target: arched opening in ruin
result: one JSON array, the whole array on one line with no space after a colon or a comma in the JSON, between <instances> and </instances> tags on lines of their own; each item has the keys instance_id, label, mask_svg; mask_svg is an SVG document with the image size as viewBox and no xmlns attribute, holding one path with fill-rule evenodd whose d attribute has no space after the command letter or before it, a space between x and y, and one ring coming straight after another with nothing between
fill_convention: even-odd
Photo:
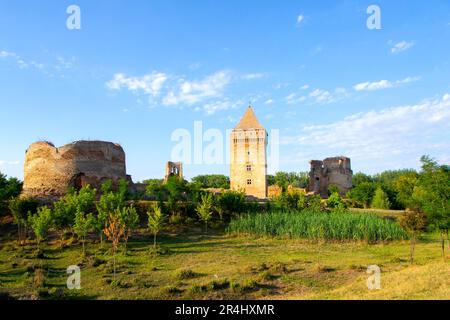
<instances>
[{"instance_id":1,"label":"arched opening in ruin","mask_svg":"<svg viewBox=\"0 0 450 320\"><path fill-rule=\"evenodd\" d=\"M69 187L72 188L73 188L77 191L79 191L83 186L83 182L85 175L84 173L78 173L73 176L72 177L69 183Z\"/></svg>"},{"instance_id":2,"label":"arched opening in ruin","mask_svg":"<svg viewBox=\"0 0 450 320\"><path fill-rule=\"evenodd\" d=\"M319 192L320 190L320 178L318 177L315 178L314 187L314 192Z\"/></svg>"}]
</instances>

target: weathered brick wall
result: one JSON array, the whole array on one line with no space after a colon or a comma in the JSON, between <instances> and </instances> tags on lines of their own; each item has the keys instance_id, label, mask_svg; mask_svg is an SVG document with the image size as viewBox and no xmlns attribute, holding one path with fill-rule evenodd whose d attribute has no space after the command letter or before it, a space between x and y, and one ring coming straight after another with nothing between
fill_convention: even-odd
<instances>
[{"instance_id":1,"label":"weathered brick wall","mask_svg":"<svg viewBox=\"0 0 450 320\"><path fill-rule=\"evenodd\" d=\"M79 187L89 184L98 189L104 181L111 180L116 183L121 179L126 179L125 153L120 145L109 142L97 141L78 141L58 148L47 142L38 142L30 145L26 153L24 168L24 178L23 195L40 198L57 197L63 196L70 187Z\"/></svg>"}]
</instances>

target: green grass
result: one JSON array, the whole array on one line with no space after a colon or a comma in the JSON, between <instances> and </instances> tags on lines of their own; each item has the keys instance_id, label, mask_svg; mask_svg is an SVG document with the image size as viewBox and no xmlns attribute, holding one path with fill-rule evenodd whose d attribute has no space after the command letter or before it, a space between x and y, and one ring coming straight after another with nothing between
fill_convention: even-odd
<instances>
[{"instance_id":1,"label":"green grass","mask_svg":"<svg viewBox=\"0 0 450 320\"><path fill-rule=\"evenodd\" d=\"M323 240L363 240L371 242L407 239L407 235L399 225L388 219L383 219L375 215L367 213L342 213L310 212L306 211L298 212L290 212L275 211L267 213L260 213L246 214L232 221L227 229L230 233L239 234L253 234L259 236L276 236L281 237Z\"/></svg>"},{"instance_id":2,"label":"green grass","mask_svg":"<svg viewBox=\"0 0 450 320\"><path fill-rule=\"evenodd\" d=\"M155 254L152 250L152 237L142 230L129 240L127 253L122 249L118 252L117 281L113 282L111 246L107 242L102 246L92 238L88 241L86 257L81 257L81 243L68 241L64 249L59 249L59 239L55 236L41 246L44 256L37 257L35 244L31 242L24 246L19 246L14 239L15 234L0 233L0 298L8 294L15 298L66 299L269 299L434 299L444 299L450 297L450 262L442 263L437 235L430 234L420 240L416 249L416 264L412 266L408 263L409 241L395 241L368 245L365 241L347 242L318 242L313 240L254 237L250 236L230 236L219 230L211 230L206 236L200 227L163 233L159 238L162 254ZM374 292L366 289L367 267L374 264L382 268L382 290ZM67 267L75 264L81 266L81 290L70 290L66 289Z\"/></svg>"}]
</instances>

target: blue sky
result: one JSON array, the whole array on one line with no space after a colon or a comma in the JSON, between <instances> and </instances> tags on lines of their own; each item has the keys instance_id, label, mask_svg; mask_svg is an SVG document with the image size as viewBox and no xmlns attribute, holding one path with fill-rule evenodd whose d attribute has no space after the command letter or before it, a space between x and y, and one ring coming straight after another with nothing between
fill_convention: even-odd
<instances>
[{"instance_id":1,"label":"blue sky","mask_svg":"<svg viewBox=\"0 0 450 320\"><path fill-rule=\"evenodd\" d=\"M373 173L387 169L418 168L421 154L429 154L444 163L450 163L450 2L443 0L425 1L276 1L272 0L180 1L12 1L0 0L0 172L21 178L25 150L30 143L42 139L49 140L58 146L80 139L105 140L121 143L127 153L127 169L135 181L164 175L164 166L176 144L170 137L179 128L193 132L194 121L202 121L204 129L218 129L223 132L235 126L250 100L261 123L269 130L280 130L279 169L286 171L308 171L308 160L340 155L351 156L354 171ZM197 164L184 167L187 178L204 173L228 173L228 165ZM366 25L368 5L377 4L381 10L382 30L369 30ZM72 3L81 8L81 30L70 30L66 28L67 8Z\"/></svg>"}]
</instances>

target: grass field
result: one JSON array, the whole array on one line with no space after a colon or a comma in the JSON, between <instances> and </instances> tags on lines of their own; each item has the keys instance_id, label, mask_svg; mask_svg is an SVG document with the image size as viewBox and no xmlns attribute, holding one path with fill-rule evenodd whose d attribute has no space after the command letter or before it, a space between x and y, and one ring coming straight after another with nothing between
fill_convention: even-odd
<instances>
[{"instance_id":1,"label":"grass field","mask_svg":"<svg viewBox=\"0 0 450 320\"><path fill-rule=\"evenodd\" d=\"M35 257L35 244L20 247L12 240L2 237L0 252L0 291L15 298L72 299L300 299L450 299L450 262L443 263L437 238L430 236L421 240L416 249L416 265L410 266L408 262L409 244L406 240L370 245L364 242L321 242L302 240L242 237L229 236L221 229L212 230L208 235L204 235L201 228L192 227L188 230L174 230L160 237L164 253L156 254L151 250L152 238L148 236L137 236L130 240L127 255L122 252L118 255L118 265L117 282L112 282L112 271L110 245L90 242L87 246L88 253L86 257L81 257L81 245L68 239L64 249L60 249L57 238L43 246L44 257ZM81 290L67 290L66 285L66 267L76 264L81 266ZM382 269L381 290L368 290L366 285L367 277L366 270L369 265L378 265Z\"/></svg>"}]
</instances>

